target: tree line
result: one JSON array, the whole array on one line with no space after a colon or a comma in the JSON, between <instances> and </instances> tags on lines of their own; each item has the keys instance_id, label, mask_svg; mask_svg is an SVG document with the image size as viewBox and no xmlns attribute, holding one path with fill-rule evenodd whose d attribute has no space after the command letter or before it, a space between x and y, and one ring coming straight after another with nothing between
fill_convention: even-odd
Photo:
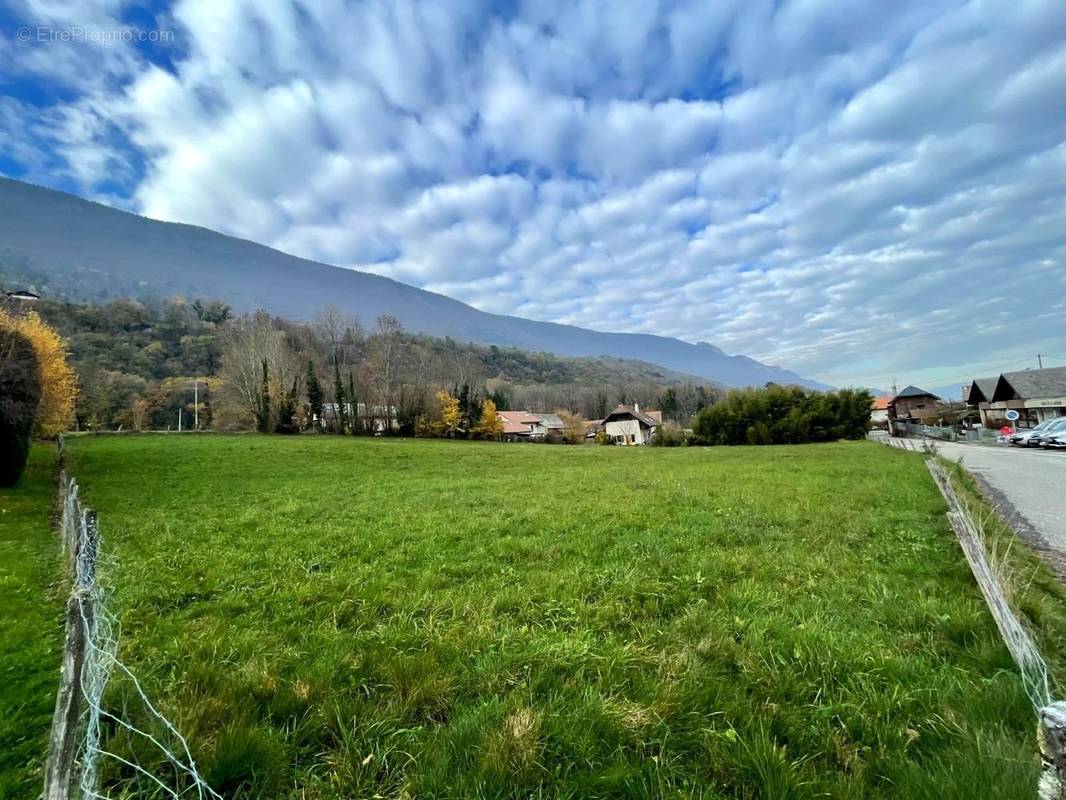
<instances>
[{"instance_id":1,"label":"tree line","mask_svg":"<svg viewBox=\"0 0 1066 800\"><path fill-rule=\"evenodd\" d=\"M317 429L340 433L417 434L439 430L456 437L487 435L480 423L488 400L497 411L522 409L553 412L584 419L601 419L620 402L662 409L665 417L686 426L699 409L714 402L722 393L716 386L682 379L652 364L611 358L572 358L414 334L386 315L367 326L335 308L326 309L311 323L298 323L263 312L237 316L228 305L215 301L178 300L120 300L97 304L42 300L36 305L41 315L65 337L82 385L72 426L82 430L149 430L191 428L198 417L199 428L290 432ZM456 400L460 413L455 425L442 427L441 391Z\"/></svg>"}]
</instances>

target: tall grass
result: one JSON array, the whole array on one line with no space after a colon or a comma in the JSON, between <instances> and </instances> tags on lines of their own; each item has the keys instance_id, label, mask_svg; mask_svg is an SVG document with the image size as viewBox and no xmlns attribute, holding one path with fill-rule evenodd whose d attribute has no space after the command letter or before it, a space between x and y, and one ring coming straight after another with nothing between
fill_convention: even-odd
<instances>
[{"instance_id":1,"label":"tall grass","mask_svg":"<svg viewBox=\"0 0 1066 800\"><path fill-rule=\"evenodd\" d=\"M229 797L895 798L1032 796L1037 773L1031 709L944 518L944 506L918 456L866 443L727 449L560 448L424 441L149 436L71 440L68 451L89 503L98 509L116 567L108 574L123 621L123 655L192 744L206 776ZM1037 625L1051 661L1063 664L1066 621L1062 592L1033 580L1026 596L1041 609ZM108 785L144 798L152 795L127 770L111 768ZM125 688L117 681L109 701L121 708ZM135 747L115 734L114 748Z\"/></svg>"}]
</instances>

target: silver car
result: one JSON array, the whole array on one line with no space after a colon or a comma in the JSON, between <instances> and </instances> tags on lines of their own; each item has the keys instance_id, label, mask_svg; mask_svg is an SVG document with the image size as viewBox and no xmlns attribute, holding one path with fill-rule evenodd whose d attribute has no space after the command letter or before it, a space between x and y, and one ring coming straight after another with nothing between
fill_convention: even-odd
<instances>
[{"instance_id":1,"label":"silver car","mask_svg":"<svg viewBox=\"0 0 1066 800\"><path fill-rule=\"evenodd\" d=\"M1060 417L1051 421L1052 424L1040 431L1035 431L1030 436L1027 445L1031 447L1037 446L1046 447L1045 442L1050 436L1060 434L1066 432L1066 417Z\"/></svg>"},{"instance_id":2,"label":"silver car","mask_svg":"<svg viewBox=\"0 0 1066 800\"><path fill-rule=\"evenodd\" d=\"M1018 431L1009 437L1009 443L1013 445L1025 447L1031 446L1031 440L1034 434L1041 433L1060 420L1066 420L1066 417L1058 417L1045 420L1041 422L1032 429L1023 431ZM1039 442L1039 436L1036 441Z\"/></svg>"}]
</instances>

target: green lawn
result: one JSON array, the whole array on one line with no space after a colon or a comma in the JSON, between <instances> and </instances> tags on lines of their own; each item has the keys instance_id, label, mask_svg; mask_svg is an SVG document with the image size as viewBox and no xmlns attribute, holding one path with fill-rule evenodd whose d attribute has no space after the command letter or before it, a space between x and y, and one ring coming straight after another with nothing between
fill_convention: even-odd
<instances>
[{"instance_id":1,"label":"green lawn","mask_svg":"<svg viewBox=\"0 0 1066 800\"><path fill-rule=\"evenodd\" d=\"M205 775L225 797L570 798L1022 798L1036 795L1035 718L944 518L944 507L919 457L867 442L765 448L579 448L430 441L162 435L73 439L67 450L88 502L100 512L105 549L115 560L104 572L122 616L122 652L153 698L189 737ZM1025 606L1056 664L1066 663L1066 598L1040 570L1025 591ZM112 766L106 780L138 797L152 797L149 787ZM135 715L126 684L116 679L109 701ZM114 733L110 746L146 762L148 754Z\"/></svg>"},{"instance_id":2,"label":"green lawn","mask_svg":"<svg viewBox=\"0 0 1066 800\"><path fill-rule=\"evenodd\" d=\"M42 445L33 449L28 469L17 487L0 489L0 798L35 798L41 794L49 728L58 685L63 631L63 603L67 590L63 584L56 539L49 526L54 474L54 447Z\"/></svg>"}]
</instances>

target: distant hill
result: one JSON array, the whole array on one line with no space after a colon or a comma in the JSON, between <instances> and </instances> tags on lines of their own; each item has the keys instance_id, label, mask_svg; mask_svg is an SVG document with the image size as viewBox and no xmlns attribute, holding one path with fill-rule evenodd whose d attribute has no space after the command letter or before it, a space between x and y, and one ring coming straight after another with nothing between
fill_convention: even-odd
<instances>
[{"instance_id":1,"label":"distant hill","mask_svg":"<svg viewBox=\"0 0 1066 800\"><path fill-rule=\"evenodd\" d=\"M769 381L818 388L831 388L780 367L767 365L742 355L730 356L713 345L645 334L610 333L483 312L459 301L379 276L298 258L261 245L190 225L159 222L31 184L0 178L0 274L34 280L36 289L69 299L98 301L122 295L210 297L224 300L242 312L262 308L291 319L306 320L332 304L368 323L384 312L395 316L410 331L460 340L575 357L610 357L640 360L730 386L761 385Z\"/></svg>"}]
</instances>

